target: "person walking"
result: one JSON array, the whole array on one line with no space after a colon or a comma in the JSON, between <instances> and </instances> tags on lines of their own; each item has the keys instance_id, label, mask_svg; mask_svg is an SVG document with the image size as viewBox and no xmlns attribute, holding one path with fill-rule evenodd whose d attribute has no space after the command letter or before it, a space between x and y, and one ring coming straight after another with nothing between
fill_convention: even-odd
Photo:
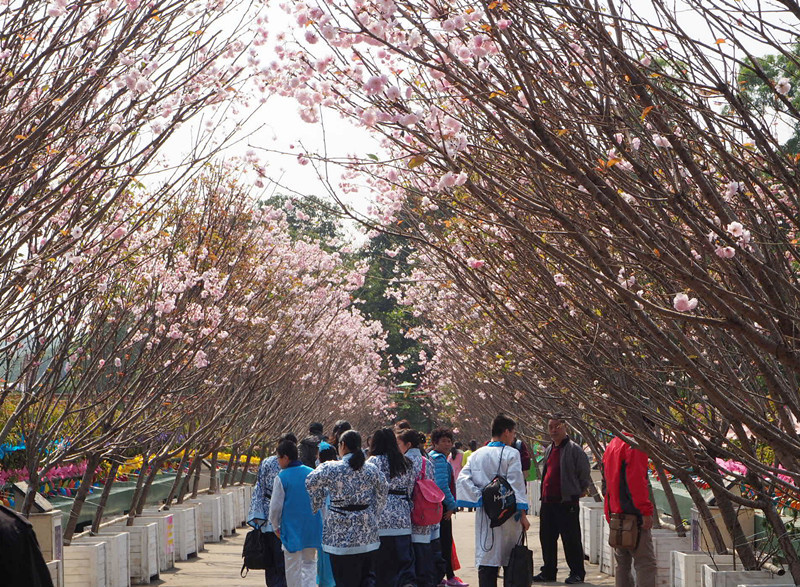
<instances>
[{"instance_id":1,"label":"person walking","mask_svg":"<svg viewBox=\"0 0 800 587\"><path fill-rule=\"evenodd\" d=\"M411 538L413 549L417 587L436 587L434 562L431 538L438 524L419 526L412 524L412 534ZM415 480L424 478L435 481L435 471L433 463L423 452L425 436L413 429L403 429L397 436L397 443L399 448L412 463Z\"/></svg>"},{"instance_id":2,"label":"person walking","mask_svg":"<svg viewBox=\"0 0 800 587\"><path fill-rule=\"evenodd\" d=\"M605 516L610 523L610 514L632 514L637 516L639 527L639 542L635 549L615 548L616 569L615 582L616 587L656 587L657 565L652 538L654 506L650 500L647 474L648 470L648 457L645 452L630 445L630 439L624 435L612 439L607 446L603 456L603 465L606 492L605 499ZM636 580L633 579L631 566L636 570Z\"/></svg>"},{"instance_id":3,"label":"person walking","mask_svg":"<svg viewBox=\"0 0 800 587\"><path fill-rule=\"evenodd\" d=\"M306 482L313 512L317 512L329 502L323 521L322 549L330 555L332 572L337 587L375 587L373 559L380 545L378 521L387 501L388 485L380 471L372 463L367 463L362 448L361 434L354 430L348 430L339 437L339 452L342 456L342 461L330 461L323 463L308 475Z\"/></svg>"},{"instance_id":4,"label":"person walking","mask_svg":"<svg viewBox=\"0 0 800 587\"><path fill-rule=\"evenodd\" d=\"M269 513L269 519L276 535L281 541L285 559L285 571L287 587L315 587L317 574L316 551L321 545L322 521L319 513L312 512L310 500L305 484L306 477L314 470L302 464L298 457L298 446L290 440L285 440L279 444L277 451L278 461L281 471L274 481Z\"/></svg>"},{"instance_id":5,"label":"person walking","mask_svg":"<svg viewBox=\"0 0 800 587\"><path fill-rule=\"evenodd\" d=\"M500 413L492 422L492 440L485 446L474 451L457 479L458 506L477 508L475 524L475 548L479 587L496 587L500 568L508 565L512 549L517 543L521 535L529 529L530 523L527 517L528 501L520 463L520 453L510 447L514 439L516 426L514 419ZM501 525L494 528L490 526L491 521L482 506L482 491L498 475L504 475L515 493L517 513Z\"/></svg>"},{"instance_id":6,"label":"person walking","mask_svg":"<svg viewBox=\"0 0 800 587\"><path fill-rule=\"evenodd\" d=\"M415 482L413 466L410 460L400 452L393 429L383 428L374 432L370 445L370 457L367 462L374 464L383 475L388 485L387 503L379 519L378 526L381 546L375 559L375 570L377 585L389 587L415 587L416 581L411 536L412 531L411 516L411 499Z\"/></svg>"},{"instance_id":7,"label":"person walking","mask_svg":"<svg viewBox=\"0 0 800 587\"><path fill-rule=\"evenodd\" d=\"M459 474L465 463L463 447L462 443L457 441L454 444L447 458L452 468L454 479L457 479Z\"/></svg>"},{"instance_id":8,"label":"person walking","mask_svg":"<svg viewBox=\"0 0 800 587\"><path fill-rule=\"evenodd\" d=\"M319 547L317 554L317 582L319 587L335 587L335 583L331 566L330 555ZM320 464L330 461L338 460L338 450L334 447L324 440L319 443L319 460ZM323 517L327 515L324 508L322 511ZM326 503L325 508L329 507L329 499Z\"/></svg>"},{"instance_id":9,"label":"person walking","mask_svg":"<svg viewBox=\"0 0 800 587\"><path fill-rule=\"evenodd\" d=\"M579 517L579 499L585 493L591 482L589 461L582 447L568 437L566 420L557 414L548 419L548 431L552 442L546 449L543 457L542 490L539 533L543 562L540 573L533 577L534 582L544 582L555 581L557 576L557 543L560 536L570 573L565 581L566 585L584 583L585 575L584 558Z\"/></svg>"},{"instance_id":10,"label":"person walking","mask_svg":"<svg viewBox=\"0 0 800 587\"><path fill-rule=\"evenodd\" d=\"M274 563L265 570L265 579L267 587L287 587L285 575L285 562L280 539L276 535L272 526L269 521L269 514L271 498L275 479L281 471L277 455L272 455L260 463L256 482L253 488L250 507L247 520L247 524L264 532L266 545L270 553L268 558ZM298 441L293 433L285 433L280 436L278 444L285 440Z\"/></svg>"},{"instance_id":11,"label":"person walking","mask_svg":"<svg viewBox=\"0 0 800 587\"><path fill-rule=\"evenodd\" d=\"M452 518L456 511L456 501L451 489L451 483L454 472L448 460L448 456L453 447L454 436L452 430L448 428L437 428L431 432L432 450L428 453L435 467L435 479L437 486L441 489L445 496L443 504L443 514L440 526L440 534L438 547L432 540L434 557L438 551L443 562L442 569L438 570L435 579L435 584L451 587L463 587L468 585L455 575L452 560L453 547Z\"/></svg>"}]
</instances>

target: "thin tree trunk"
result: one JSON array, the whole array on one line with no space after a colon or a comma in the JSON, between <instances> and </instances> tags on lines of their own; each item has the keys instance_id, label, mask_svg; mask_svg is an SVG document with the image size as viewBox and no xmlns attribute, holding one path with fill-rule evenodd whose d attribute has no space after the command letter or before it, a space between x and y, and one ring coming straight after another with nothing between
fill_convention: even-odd
<instances>
[{"instance_id":1,"label":"thin tree trunk","mask_svg":"<svg viewBox=\"0 0 800 587\"><path fill-rule=\"evenodd\" d=\"M149 458L146 454L150 451L146 451L143 457L142 466L139 473L135 490L134 491L129 509L128 518L126 525L128 526L132 526L135 518L139 500L146 475L146 471L149 464Z\"/></svg>"},{"instance_id":2,"label":"thin tree trunk","mask_svg":"<svg viewBox=\"0 0 800 587\"><path fill-rule=\"evenodd\" d=\"M238 485L243 485L253 456L254 443L251 443L247 451L247 457L242 470L239 481Z\"/></svg>"},{"instance_id":3,"label":"thin tree trunk","mask_svg":"<svg viewBox=\"0 0 800 587\"><path fill-rule=\"evenodd\" d=\"M69 544L77 526L77 522L85 502L95 471L101 460L100 453L90 453L87 458L87 465L84 473L77 493L71 507L68 521L63 536L64 543Z\"/></svg>"},{"instance_id":4,"label":"thin tree trunk","mask_svg":"<svg viewBox=\"0 0 800 587\"><path fill-rule=\"evenodd\" d=\"M658 477L670 508L670 513L674 524L677 530L679 536L685 537L686 533L686 529L683 523L683 518L679 509L675 495L669 483L663 463L658 457L651 457L655 466ZM656 518L657 522L660 519Z\"/></svg>"},{"instance_id":5,"label":"thin tree trunk","mask_svg":"<svg viewBox=\"0 0 800 587\"><path fill-rule=\"evenodd\" d=\"M191 490L191 486L194 474L200 461L199 452L196 452L188 469L185 478L178 495L177 503L182 504L184 501L186 496Z\"/></svg>"},{"instance_id":6,"label":"thin tree trunk","mask_svg":"<svg viewBox=\"0 0 800 587\"><path fill-rule=\"evenodd\" d=\"M202 464L203 456L202 458L198 452L198 462L195 470L192 489L192 493L191 497L196 498L198 494L201 477L202 471Z\"/></svg>"},{"instance_id":7,"label":"thin tree trunk","mask_svg":"<svg viewBox=\"0 0 800 587\"><path fill-rule=\"evenodd\" d=\"M162 457L154 460L151 465L141 492L136 508L136 515L141 515L142 512L146 504L150 489L165 459Z\"/></svg>"},{"instance_id":8,"label":"thin tree trunk","mask_svg":"<svg viewBox=\"0 0 800 587\"><path fill-rule=\"evenodd\" d=\"M739 556L745 570L754 570L758 568L758 564L751 544L748 538L744 533L738 519L738 513L734 507L733 503L728 497L725 492L715 490L712 484L712 490L722 518L732 538L734 549ZM721 483L723 481L721 477L710 471L708 473Z\"/></svg>"},{"instance_id":9,"label":"thin tree trunk","mask_svg":"<svg viewBox=\"0 0 800 587\"><path fill-rule=\"evenodd\" d=\"M178 466L175 479L172 485L169 493L165 501L164 510L168 510L172 501L177 493L183 479L183 469L188 459L189 451L184 449L184 453Z\"/></svg>"},{"instance_id":10,"label":"thin tree trunk","mask_svg":"<svg viewBox=\"0 0 800 587\"><path fill-rule=\"evenodd\" d=\"M787 531L784 523L771 500L765 500L765 505L762 509L776 536L790 573L795 584L800 584L800 558L795 548L794 542Z\"/></svg>"},{"instance_id":11,"label":"thin tree trunk","mask_svg":"<svg viewBox=\"0 0 800 587\"><path fill-rule=\"evenodd\" d=\"M91 534L95 534L99 531L102 518L107 501L118 471L120 466L120 465L115 458L111 463L111 467L105 481L102 493L95 514L91 530Z\"/></svg>"},{"instance_id":12,"label":"thin tree trunk","mask_svg":"<svg viewBox=\"0 0 800 587\"><path fill-rule=\"evenodd\" d=\"M232 481L232 477L234 469L234 464L238 458L238 447L232 447L231 453L228 461L225 474L223 478L222 485L223 489L227 487Z\"/></svg>"},{"instance_id":13,"label":"thin tree trunk","mask_svg":"<svg viewBox=\"0 0 800 587\"><path fill-rule=\"evenodd\" d=\"M210 475L208 495L212 495L216 493L218 489L217 468L218 455L218 451L219 450L215 449L212 454L212 458L210 468Z\"/></svg>"}]
</instances>

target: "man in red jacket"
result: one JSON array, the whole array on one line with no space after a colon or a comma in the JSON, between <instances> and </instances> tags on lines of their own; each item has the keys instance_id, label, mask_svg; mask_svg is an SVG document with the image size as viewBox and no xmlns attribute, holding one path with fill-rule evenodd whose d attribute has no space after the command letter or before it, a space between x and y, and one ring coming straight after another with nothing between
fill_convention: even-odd
<instances>
[{"instance_id":1,"label":"man in red jacket","mask_svg":"<svg viewBox=\"0 0 800 587\"><path fill-rule=\"evenodd\" d=\"M635 550L615 548L616 568L616 587L655 587L656 583L657 565L652 540L652 532L654 507L650 500L647 474L648 468L648 457L646 453L629 445L627 436L613 438L607 447L603 457L606 490L605 509L606 520L610 520L610 513L636 514L639 520L640 530L640 540ZM636 572L636 581L634 581L631 570L632 562Z\"/></svg>"}]
</instances>

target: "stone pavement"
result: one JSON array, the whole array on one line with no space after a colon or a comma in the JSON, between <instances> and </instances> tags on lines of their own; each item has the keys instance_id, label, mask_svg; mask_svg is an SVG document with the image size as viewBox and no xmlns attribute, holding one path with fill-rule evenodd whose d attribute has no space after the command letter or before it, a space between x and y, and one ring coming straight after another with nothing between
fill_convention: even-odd
<instances>
[{"instance_id":1,"label":"stone pavement","mask_svg":"<svg viewBox=\"0 0 800 587\"><path fill-rule=\"evenodd\" d=\"M242 562L241 553L247 528L238 529L236 536L226 538L223 543L209 543L205 545L206 550L191 560L177 563L175 569L161 574L161 578L151 584L175 587L190 587L221 586L240 587L265 585L263 571L253 571L244 579L240 578L239 572ZM477 571L474 567L474 514L465 511L457 514L454 520L454 534L457 552L463 568L455 573L473 587L478 587ZM534 568L537 573L541 562L541 556L538 539L538 517L530 516L531 528L528 534L528 545L534 553ZM614 585L614 578L600 573L598 565L590 565L587 561L586 565L587 575L585 585ZM543 583L542 585L562 585L567 575L567 568L563 558L563 551L560 551L559 572L562 582L554 583Z\"/></svg>"}]
</instances>

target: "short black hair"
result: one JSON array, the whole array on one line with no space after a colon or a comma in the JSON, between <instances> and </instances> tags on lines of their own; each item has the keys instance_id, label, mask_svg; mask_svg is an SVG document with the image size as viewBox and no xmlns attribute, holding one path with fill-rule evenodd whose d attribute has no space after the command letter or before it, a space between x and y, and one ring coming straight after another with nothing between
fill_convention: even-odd
<instances>
[{"instance_id":1,"label":"short black hair","mask_svg":"<svg viewBox=\"0 0 800 587\"><path fill-rule=\"evenodd\" d=\"M297 444L288 439L285 439L280 442L277 449L277 453L279 457L288 456L291 461L294 461L298 460L298 451Z\"/></svg>"},{"instance_id":2,"label":"short black hair","mask_svg":"<svg viewBox=\"0 0 800 587\"><path fill-rule=\"evenodd\" d=\"M500 413L493 419L491 433L493 437L497 437L503 434L507 430L512 430L516 428L516 422L507 415Z\"/></svg>"},{"instance_id":3,"label":"short black hair","mask_svg":"<svg viewBox=\"0 0 800 587\"><path fill-rule=\"evenodd\" d=\"M319 446L319 454L318 456L320 463L338 459L338 453L336 448L328 443L323 441Z\"/></svg>"},{"instance_id":4,"label":"short black hair","mask_svg":"<svg viewBox=\"0 0 800 587\"><path fill-rule=\"evenodd\" d=\"M448 428L442 427L434 429L431 433L431 440L434 444L438 443L441 438L449 438L452 442L454 439L454 435L452 430Z\"/></svg>"},{"instance_id":5,"label":"short black hair","mask_svg":"<svg viewBox=\"0 0 800 587\"><path fill-rule=\"evenodd\" d=\"M297 444L297 440L296 436L292 433L291 432L287 432L281 434L278 439L278 445L285 440L289 440Z\"/></svg>"},{"instance_id":6,"label":"short black hair","mask_svg":"<svg viewBox=\"0 0 800 587\"><path fill-rule=\"evenodd\" d=\"M473 439L469 441L469 446L470 450L474 451L477 450L478 446L477 440Z\"/></svg>"},{"instance_id":7,"label":"short black hair","mask_svg":"<svg viewBox=\"0 0 800 587\"><path fill-rule=\"evenodd\" d=\"M399 431L402 430L412 429L412 425L410 423L407 419L402 419L395 424L395 429Z\"/></svg>"},{"instance_id":8,"label":"short black hair","mask_svg":"<svg viewBox=\"0 0 800 587\"><path fill-rule=\"evenodd\" d=\"M337 420L334 425L333 430L334 434L339 434L339 435L345 431L352 429L351 424L346 420Z\"/></svg>"},{"instance_id":9,"label":"short black hair","mask_svg":"<svg viewBox=\"0 0 800 587\"><path fill-rule=\"evenodd\" d=\"M312 422L309 426L309 431L312 435L321 434L323 433L324 429L322 423L318 422Z\"/></svg>"}]
</instances>

